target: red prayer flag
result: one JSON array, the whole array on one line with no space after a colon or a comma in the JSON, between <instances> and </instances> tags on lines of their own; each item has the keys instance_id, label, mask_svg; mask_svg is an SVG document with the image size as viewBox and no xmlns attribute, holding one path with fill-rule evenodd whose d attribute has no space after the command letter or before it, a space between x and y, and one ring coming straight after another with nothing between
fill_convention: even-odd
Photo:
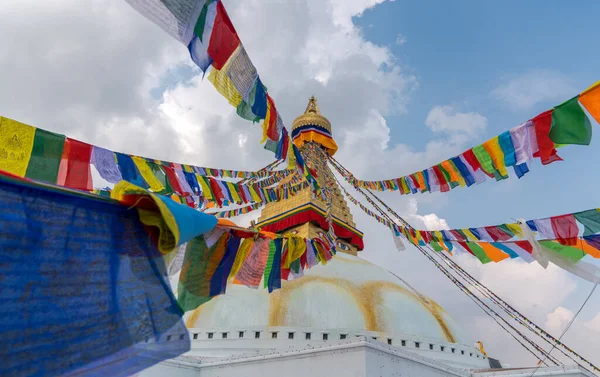
<instances>
[{"instance_id":1,"label":"red prayer flag","mask_svg":"<svg viewBox=\"0 0 600 377\"><path fill-rule=\"evenodd\" d=\"M180 184L173 167L164 165L163 168L168 179L169 183L175 192L180 196L184 196L183 190Z\"/></svg>"},{"instance_id":2,"label":"red prayer flag","mask_svg":"<svg viewBox=\"0 0 600 377\"><path fill-rule=\"evenodd\" d=\"M550 139L549 135L552 123L552 114L553 110L549 110L540 114L531 120L533 123L536 135L539 151L534 153L534 157L540 157L542 164L546 165L556 161L563 161L557 154L554 142Z\"/></svg>"},{"instance_id":3,"label":"red prayer flag","mask_svg":"<svg viewBox=\"0 0 600 377\"><path fill-rule=\"evenodd\" d=\"M450 233L455 237L457 241L466 241L466 239L461 233L456 230L450 230Z\"/></svg>"},{"instance_id":4,"label":"red prayer flag","mask_svg":"<svg viewBox=\"0 0 600 377\"><path fill-rule=\"evenodd\" d=\"M224 195L218 184L214 178L210 177L209 178L210 185L212 192L213 190L213 195L216 200L218 205L222 206L224 198Z\"/></svg>"},{"instance_id":5,"label":"red prayer flag","mask_svg":"<svg viewBox=\"0 0 600 377\"><path fill-rule=\"evenodd\" d=\"M515 241L514 244L526 251L530 254L532 254L533 248L530 242L528 241L522 240L520 241Z\"/></svg>"},{"instance_id":6,"label":"red prayer flag","mask_svg":"<svg viewBox=\"0 0 600 377\"><path fill-rule=\"evenodd\" d=\"M564 245L568 245L572 246L577 245L579 231L575 217L571 214L566 215L550 217L552 228L557 238L558 242Z\"/></svg>"},{"instance_id":7,"label":"red prayer flag","mask_svg":"<svg viewBox=\"0 0 600 377\"><path fill-rule=\"evenodd\" d=\"M479 161L475 155L472 149L467 150L469 151L465 151L462 155L473 170L474 171L480 170L491 178L495 178L493 173L487 173L484 169L483 170Z\"/></svg>"},{"instance_id":8,"label":"red prayer flag","mask_svg":"<svg viewBox=\"0 0 600 377\"><path fill-rule=\"evenodd\" d=\"M275 141L279 141L279 133L277 127L277 111L274 102L268 93L267 95L267 99L269 106L268 106L270 114L269 115L269 122L267 130L267 136L270 140Z\"/></svg>"},{"instance_id":9,"label":"red prayer flag","mask_svg":"<svg viewBox=\"0 0 600 377\"><path fill-rule=\"evenodd\" d=\"M484 228L490 236L495 242L502 241L500 242L506 241L512 238L512 236L506 233L500 228L496 226L486 226L488 227L484 227Z\"/></svg>"},{"instance_id":10,"label":"red prayer flag","mask_svg":"<svg viewBox=\"0 0 600 377\"><path fill-rule=\"evenodd\" d=\"M432 167L432 168L439 182L440 186L440 191L442 192L446 192L450 190L450 189L444 175L443 174L440 169L439 166L436 165Z\"/></svg>"},{"instance_id":11,"label":"red prayer flag","mask_svg":"<svg viewBox=\"0 0 600 377\"><path fill-rule=\"evenodd\" d=\"M67 153L68 160L67 160L65 181L64 186L70 188L89 191L93 190L92 180L90 166L90 160L93 146L76 140L67 138L65 141L65 149Z\"/></svg>"},{"instance_id":12,"label":"red prayer flag","mask_svg":"<svg viewBox=\"0 0 600 377\"><path fill-rule=\"evenodd\" d=\"M216 6L217 8L217 13L215 17L213 29L207 51L209 55L213 60L213 66L217 69L222 69L225 64L240 44L240 40L230 19L221 1L218 1Z\"/></svg>"},{"instance_id":13,"label":"red prayer flag","mask_svg":"<svg viewBox=\"0 0 600 377\"><path fill-rule=\"evenodd\" d=\"M284 132L284 136L283 134L284 139L282 149L282 153L281 158L283 161L287 160L287 156L289 147L289 136L287 132Z\"/></svg>"}]
</instances>

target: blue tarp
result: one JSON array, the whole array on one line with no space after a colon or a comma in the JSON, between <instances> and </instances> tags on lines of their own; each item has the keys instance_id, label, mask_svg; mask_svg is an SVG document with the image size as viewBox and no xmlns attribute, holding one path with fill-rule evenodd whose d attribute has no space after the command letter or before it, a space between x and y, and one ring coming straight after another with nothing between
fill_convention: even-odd
<instances>
[{"instance_id":1,"label":"blue tarp","mask_svg":"<svg viewBox=\"0 0 600 377\"><path fill-rule=\"evenodd\" d=\"M181 319L182 314L168 286L164 262L138 219L137 211L114 203L52 190L1 178L0 183L0 376L60 376L67 375L88 376L127 376L168 358L182 354L190 348L189 338Z\"/></svg>"}]
</instances>

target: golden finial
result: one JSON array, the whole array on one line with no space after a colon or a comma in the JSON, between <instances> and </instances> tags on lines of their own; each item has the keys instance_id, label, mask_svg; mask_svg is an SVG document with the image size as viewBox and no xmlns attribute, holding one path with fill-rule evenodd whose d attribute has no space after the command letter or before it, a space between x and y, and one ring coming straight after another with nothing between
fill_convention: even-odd
<instances>
[{"instance_id":1,"label":"golden finial","mask_svg":"<svg viewBox=\"0 0 600 377\"><path fill-rule=\"evenodd\" d=\"M313 96L310 97L309 102L305 111L305 115L306 114L310 113L321 114L320 110L317 104L317 99Z\"/></svg>"},{"instance_id":2,"label":"golden finial","mask_svg":"<svg viewBox=\"0 0 600 377\"><path fill-rule=\"evenodd\" d=\"M317 103L317 99L312 95L310 98L304 114L295 119L293 123L293 129L306 125L314 125L322 127L326 129L331 134L331 125L329 121L326 117L321 114L319 107Z\"/></svg>"}]
</instances>

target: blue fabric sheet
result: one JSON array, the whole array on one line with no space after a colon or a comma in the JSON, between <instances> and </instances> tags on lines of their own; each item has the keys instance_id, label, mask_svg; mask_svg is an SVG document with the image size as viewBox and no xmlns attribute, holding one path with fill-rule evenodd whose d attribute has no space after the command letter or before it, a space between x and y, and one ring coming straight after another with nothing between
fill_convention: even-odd
<instances>
[{"instance_id":1,"label":"blue fabric sheet","mask_svg":"<svg viewBox=\"0 0 600 377\"><path fill-rule=\"evenodd\" d=\"M78 376L128 376L163 360L182 354L190 348L189 339L181 318L182 314L168 286L164 262L138 219L137 211L109 202L46 189L0 178L0 305L0 376L62 376L73 372Z\"/></svg>"}]
</instances>

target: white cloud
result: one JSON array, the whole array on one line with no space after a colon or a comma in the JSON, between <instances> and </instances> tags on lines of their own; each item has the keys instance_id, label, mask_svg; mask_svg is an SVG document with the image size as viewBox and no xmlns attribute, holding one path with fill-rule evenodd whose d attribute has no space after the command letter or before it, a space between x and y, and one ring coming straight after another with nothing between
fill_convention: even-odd
<instances>
[{"instance_id":1,"label":"white cloud","mask_svg":"<svg viewBox=\"0 0 600 377\"><path fill-rule=\"evenodd\" d=\"M456 110L453 106L447 105L443 106L437 106L431 109L427 116L425 123L433 132L446 134L456 143L463 142L475 138L484 131L487 126L487 119L486 117L474 112L463 113Z\"/></svg>"},{"instance_id":2,"label":"white cloud","mask_svg":"<svg viewBox=\"0 0 600 377\"><path fill-rule=\"evenodd\" d=\"M564 330L567 325L573 318L574 314L572 311L561 306L559 306L553 312L546 315L545 327L553 333L559 334Z\"/></svg>"},{"instance_id":3,"label":"white cloud","mask_svg":"<svg viewBox=\"0 0 600 377\"><path fill-rule=\"evenodd\" d=\"M530 110L540 103L547 103L552 106L557 105L556 101L564 101L577 93L569 78L563 74L559 72L551 70L533 70L528 72L514 77L501 84L491 92L492 97L502 101L512 109L517 111Z\"/></svg>"},{"instance_id":4,"label":"white cloud","mask_svg":"<svg viewBox=\"0 0 600 377\"><path fill-rule=\"evenodd\" d=\"M399 33L396 38L396 45L402 46L403 45L407 42L407 40L406 36L400 33Z\"/></svg>"}]
</instances>

